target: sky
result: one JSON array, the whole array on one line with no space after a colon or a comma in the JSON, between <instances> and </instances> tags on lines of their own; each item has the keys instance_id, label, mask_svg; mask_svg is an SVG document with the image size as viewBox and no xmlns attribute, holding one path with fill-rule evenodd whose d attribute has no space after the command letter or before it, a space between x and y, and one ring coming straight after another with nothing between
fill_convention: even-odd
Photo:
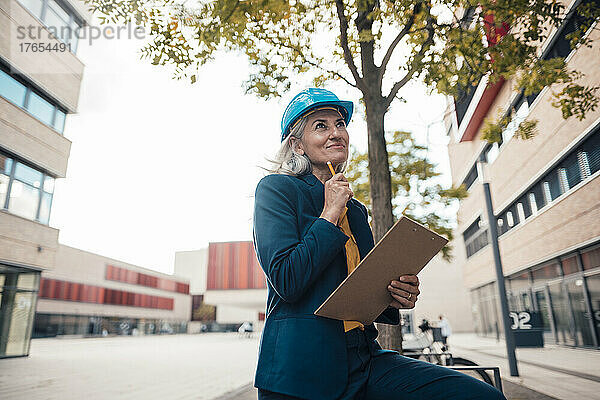
<instances>
[{"instance_id":1,"label":"sky","mask_svg":"<svg viewBox=\"0 0 600 400\"><path fill-rule=\"evenodd\" d=\"M266 158L273 156L279 146L281 113L296 92L310 85L300 77L295 80L294 89L281 98L268 101L244 93L243 84L250 70L247 60L239 54L220 53L200 70L197 84L174 80L168 68L152 66L148 60L140 60L139 51L143 41L123 38L117 39L97 39L91 43L81 42L77 55L85 65L77 113L68 115L64 134L72 143L66 179L57 180L50 225L59 229L60 243L165 273L172 273L175 251L202 249L210 242L252 240L253 193L257 183L265 173L259 166L267 166ZM429 155L443 174L442 180L449 185L450 180L444 128L440 122L444 109L444 98L438 95L429 95L421 85L413 83L400 93L408 102L393 104L386 118L386 130L410 130L424 143L429 124ZM362 150L366 149L367 133L363 112L358 109L349 125L350 143ZM351 87L340 84L326 87L343 99L357 101L360 93Z\"/></svg>"}]
</instances>

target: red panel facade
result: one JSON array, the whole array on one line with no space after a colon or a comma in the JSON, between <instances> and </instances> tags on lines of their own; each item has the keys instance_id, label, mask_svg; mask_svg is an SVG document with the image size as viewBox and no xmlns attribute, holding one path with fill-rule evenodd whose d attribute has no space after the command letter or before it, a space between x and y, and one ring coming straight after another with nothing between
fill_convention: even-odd
<instances>
[{"instance_id":1,"label":"red panel facade","mask_svg":"<svg viewBox=\"0 0 600 400\"><path fill-rule=\"evenodd\" d=\"M169 310L173 310L174 304L174 299L105 288L95 286L72 282L41 278L39 298L101 304L120 305Z\"/></svg>"},{"instance_id":2,"label":"red panel facade","mask_svg":"<svg viewBox=\"0 0 600 400\"><path fill-rule=\"evenodd\" d=\"M207 274L207 290L233 289L262 289L266 288L265 278L262 270L259 264L251 241L245 241L241 242L210 243L209 248Z\"/></svg>"},{"instance_id":3,"label":"red panel facade","mask_svg":"<svg viewBox=\"0 0 600 400\"><path fill-rule=\"evenodd\" d=\"M163 278L141 273L124 268L118 267L111 265L106 265L106 280L109 280L150 287L168 291L176 292L185 294L189 294L189 284L182 282L178 282L174 280Z\"/></svg>"}]
</instances>

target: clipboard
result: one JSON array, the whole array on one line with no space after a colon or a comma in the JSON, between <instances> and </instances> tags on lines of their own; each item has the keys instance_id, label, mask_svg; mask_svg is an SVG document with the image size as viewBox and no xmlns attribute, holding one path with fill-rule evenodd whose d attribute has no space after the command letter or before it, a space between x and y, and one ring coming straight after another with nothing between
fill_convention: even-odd
<instances>
[{"instance_id":1,"label":"clipboard","mask_svg":"<svg viewBox=\"0 0 600 400\"><path fill-rule=\"evenodd\" d=\"M427 264L446 244L448 240L405 216L402 216L358 265L313 314L320 316L340 320L359 321L366 325L371 324L389 305L393 299L387 289L390 281L397 279L400 275L412 274L417 275Z\"/></svg>"}]
</instances>

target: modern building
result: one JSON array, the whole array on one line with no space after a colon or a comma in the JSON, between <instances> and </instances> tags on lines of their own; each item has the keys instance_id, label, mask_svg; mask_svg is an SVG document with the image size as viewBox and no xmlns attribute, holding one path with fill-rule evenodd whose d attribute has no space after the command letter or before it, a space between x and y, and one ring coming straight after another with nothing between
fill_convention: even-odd
<instances>
[{"instance_id":1,"label":"modern building","mask_svg":"<svg viewBox=\"0 0 600 400\"><path fill-rule=\"evenodd\" d=\"M59 244L54 268L42 272L33 333L34 337L46 337L60 335L81 335L85 336L108 335L132 335L186 333L191 310L191 301L188 281L172 275L164 274L120 261Z\"/></svg>"},{"instance_id":2,"label":"modern building","mask_svg":"<svg viewBox=\"0 0 600 400\"><path fill-rule=\"evenodd\" d=\"M456 246L466 285L470 291L475 329L481 335L503 335L493 256L488 227L495 223L498 229L500 253L509 301L509 312L539 312L546 342L581 347L599 347L600 328L600 109L589 112L584 120L573 118L564 120L559 109L552 106L554 88L547 87L538 93L528 96L512 81L502 81L488 86L484 76L476 89L454 101L447 122L450 143L448 147L453 184L465 184L470 195L459 204L457 237L464 243ZM583 17L576 8L583 2L570 2L567 16L559 29L554 31L540 50L541 58L565 57L569 68L583 72L582 85L600 86L600 34L597 23L587 33L593 41L593 47L582 46L572 51L569 42L569 34L579 27ZM494 118L503 111L513 119L503 133L501 143L492 145L481 139L482 123L485 117ZM526 120L538 120L538 134L530 141L512 137L519 124ZM482 182L482 177L490 184L494 218L488 222Z\"/></svg>"},{"instance_id":3,"label":"modern building","mask_svg":"<svg viewBox=\"0 0 600 400\"><path fill-rule=\"evenodd\" d=\"M65 177L71 142L63 134L66 115L76 112L84 65L76 55L78 39L71 31L86 24L92 17L78 0L0 0L0 297L0 358L28 355L41 271L54 269L58 243L58 230L48 225L52 202L55 179Z\"/></svg>"},{"instance_id":4,"label":"modern building","mask_svg":"<svg viewBox=\"0 0 600 400\"><path fill-rule=\"evenodd\" d=\"M216 320L216 306L204 303L204 295L206 291L207 281L208 247L198 250L176 252L174 269L175 275L188 279L190 282L190 294L192 298L192 303L190 319L188 326L188 333L197 333L208 329Z\"/></svg>"},{"instance_id":5,"label":"modern building","mask_svg":"<svg viewBox=\"0 0 600 400\"><path fill-rule=\"evenodd\" d=\"M209 243L208 252L207 275L207 284L204 298L205 302L216 306L216 322L222 324L238 324L248 321L259 327L264 320L267 295L265 276L259 264L251 241L240 241L238 242L229 242Z\"/></svg>"},{"instance_id":6,"label":"modern building","mask_svg":"<svg viewBox=\"0 0 600 400\"><path fill-rule=\"evenodd\" d=\"M246 321L251 322L260 330L264 320L267 295L265 277L256 257L252 241L210 243L208 249L177 253L175 271L177 275L190 279L193 298L203 294L204 303L199 303L192 309L201 310L200 306L214 305L216 309L216 323L223 325L238 325ZM459 332L472 331L472 322L470 316L470 300L467 292L463 286L463 281L460 267L453 263L449 263L437 255L419 275L421 283L421 294L415 309L402 311L405 332L417 333L420 321L425 318L433 322L442 314L446 316L452 325L454 331ZM196 285L195 280L201 284Z\"/></svg>"}]
</instances>

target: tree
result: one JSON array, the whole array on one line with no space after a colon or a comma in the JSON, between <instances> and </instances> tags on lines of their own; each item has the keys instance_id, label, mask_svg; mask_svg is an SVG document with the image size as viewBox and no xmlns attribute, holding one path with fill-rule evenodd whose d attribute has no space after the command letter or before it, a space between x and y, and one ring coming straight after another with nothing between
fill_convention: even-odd
<instances>
[{"instance_id":1,"label":"tree","mask_svg":"<svg viewBox=\"0 0 600 400\"><path fill-rule=\"evenodd\" d=\"M436 166L427 158L427 147L418 144L410 132L402 131L396 131L388 134L387 151L391 174L391 183L392 201L395 212L395 220L404 215L418 222L450 240L453 240L452 220L444 215L444 211L456 200L461 200L468 196L464 186L443 188L436 178L442 175L436 171ZM352 187L356 199L371 208L368 160L368 153L359 151L352 147L349 165L345 174ZM442 249L443 258L448 261L452 260L452 248L449 244Z\"/></svg>"},{"instance_id":2,"label":"tree","mask_svg":"<svg viewBox=\"0 0 600 400\"><path fill-rule=\"evenodd\" d=\"M440 173L436 171L436 165L427 160L427 147L417 144L411 132L397 131L388 134L387 149L391 174L391 189L396 218L405 215L415 220L451 240L453 239L452 221L443 215L445 210L453 201L463 199L468 195L464 186L452 187L445 189L436 181ZM370 184L367 153L362 153L353 148L348 168L345 174L351 184L355 198L362 202L370 209ZM383 325L378 327L382 334L380 340L383 347L401 350L402 342L401 327L394 327ZM450 262L452 257L450 245L446 245L442 250L443 258Z\"/></svg>"},{"instance_id":3,"label":"tree","mask_svg":"<svg viewBox=\"0 0 600 400\"><path fill-rule=\"evenodd\" d=\"M104 22L141 24L149 28L150 41L142 50L142 55L156 65L172 65L176 77L196 81L198 67L211 60L217 50L243 52L254 69L247 82L246 91L267 98L279 95L289 89L291 80L299 74L311 76L318 87L332 80L343 81L360 92L367 122L368 144L369 186L375 239L379 240L393 224L392 185L386 146L384 117L404 86L412 79L420 79L440 93L457 96L470 91L483 75L488 75L490 84L502 79L513 79L528 92L534 93L549 85L560 85L555 100L563 115L582 118L597 106L596 88L578 85L578 71L569 71L563 59L542 60L538 57L537 50L564 18L566 10L559 0L412 0L391 1L387 0L222 0L179 3L175 0L86 0ZM596 1L586 0L577 7L584 17L580 26L571 36L571 46L590 45L590 38L583 35L600 14ZM506 117L486 126L490 140L500 140L494 134L506 124ZM530 124L524 127L529 136L535 131Z\"/></svg>"}]
</instances>

